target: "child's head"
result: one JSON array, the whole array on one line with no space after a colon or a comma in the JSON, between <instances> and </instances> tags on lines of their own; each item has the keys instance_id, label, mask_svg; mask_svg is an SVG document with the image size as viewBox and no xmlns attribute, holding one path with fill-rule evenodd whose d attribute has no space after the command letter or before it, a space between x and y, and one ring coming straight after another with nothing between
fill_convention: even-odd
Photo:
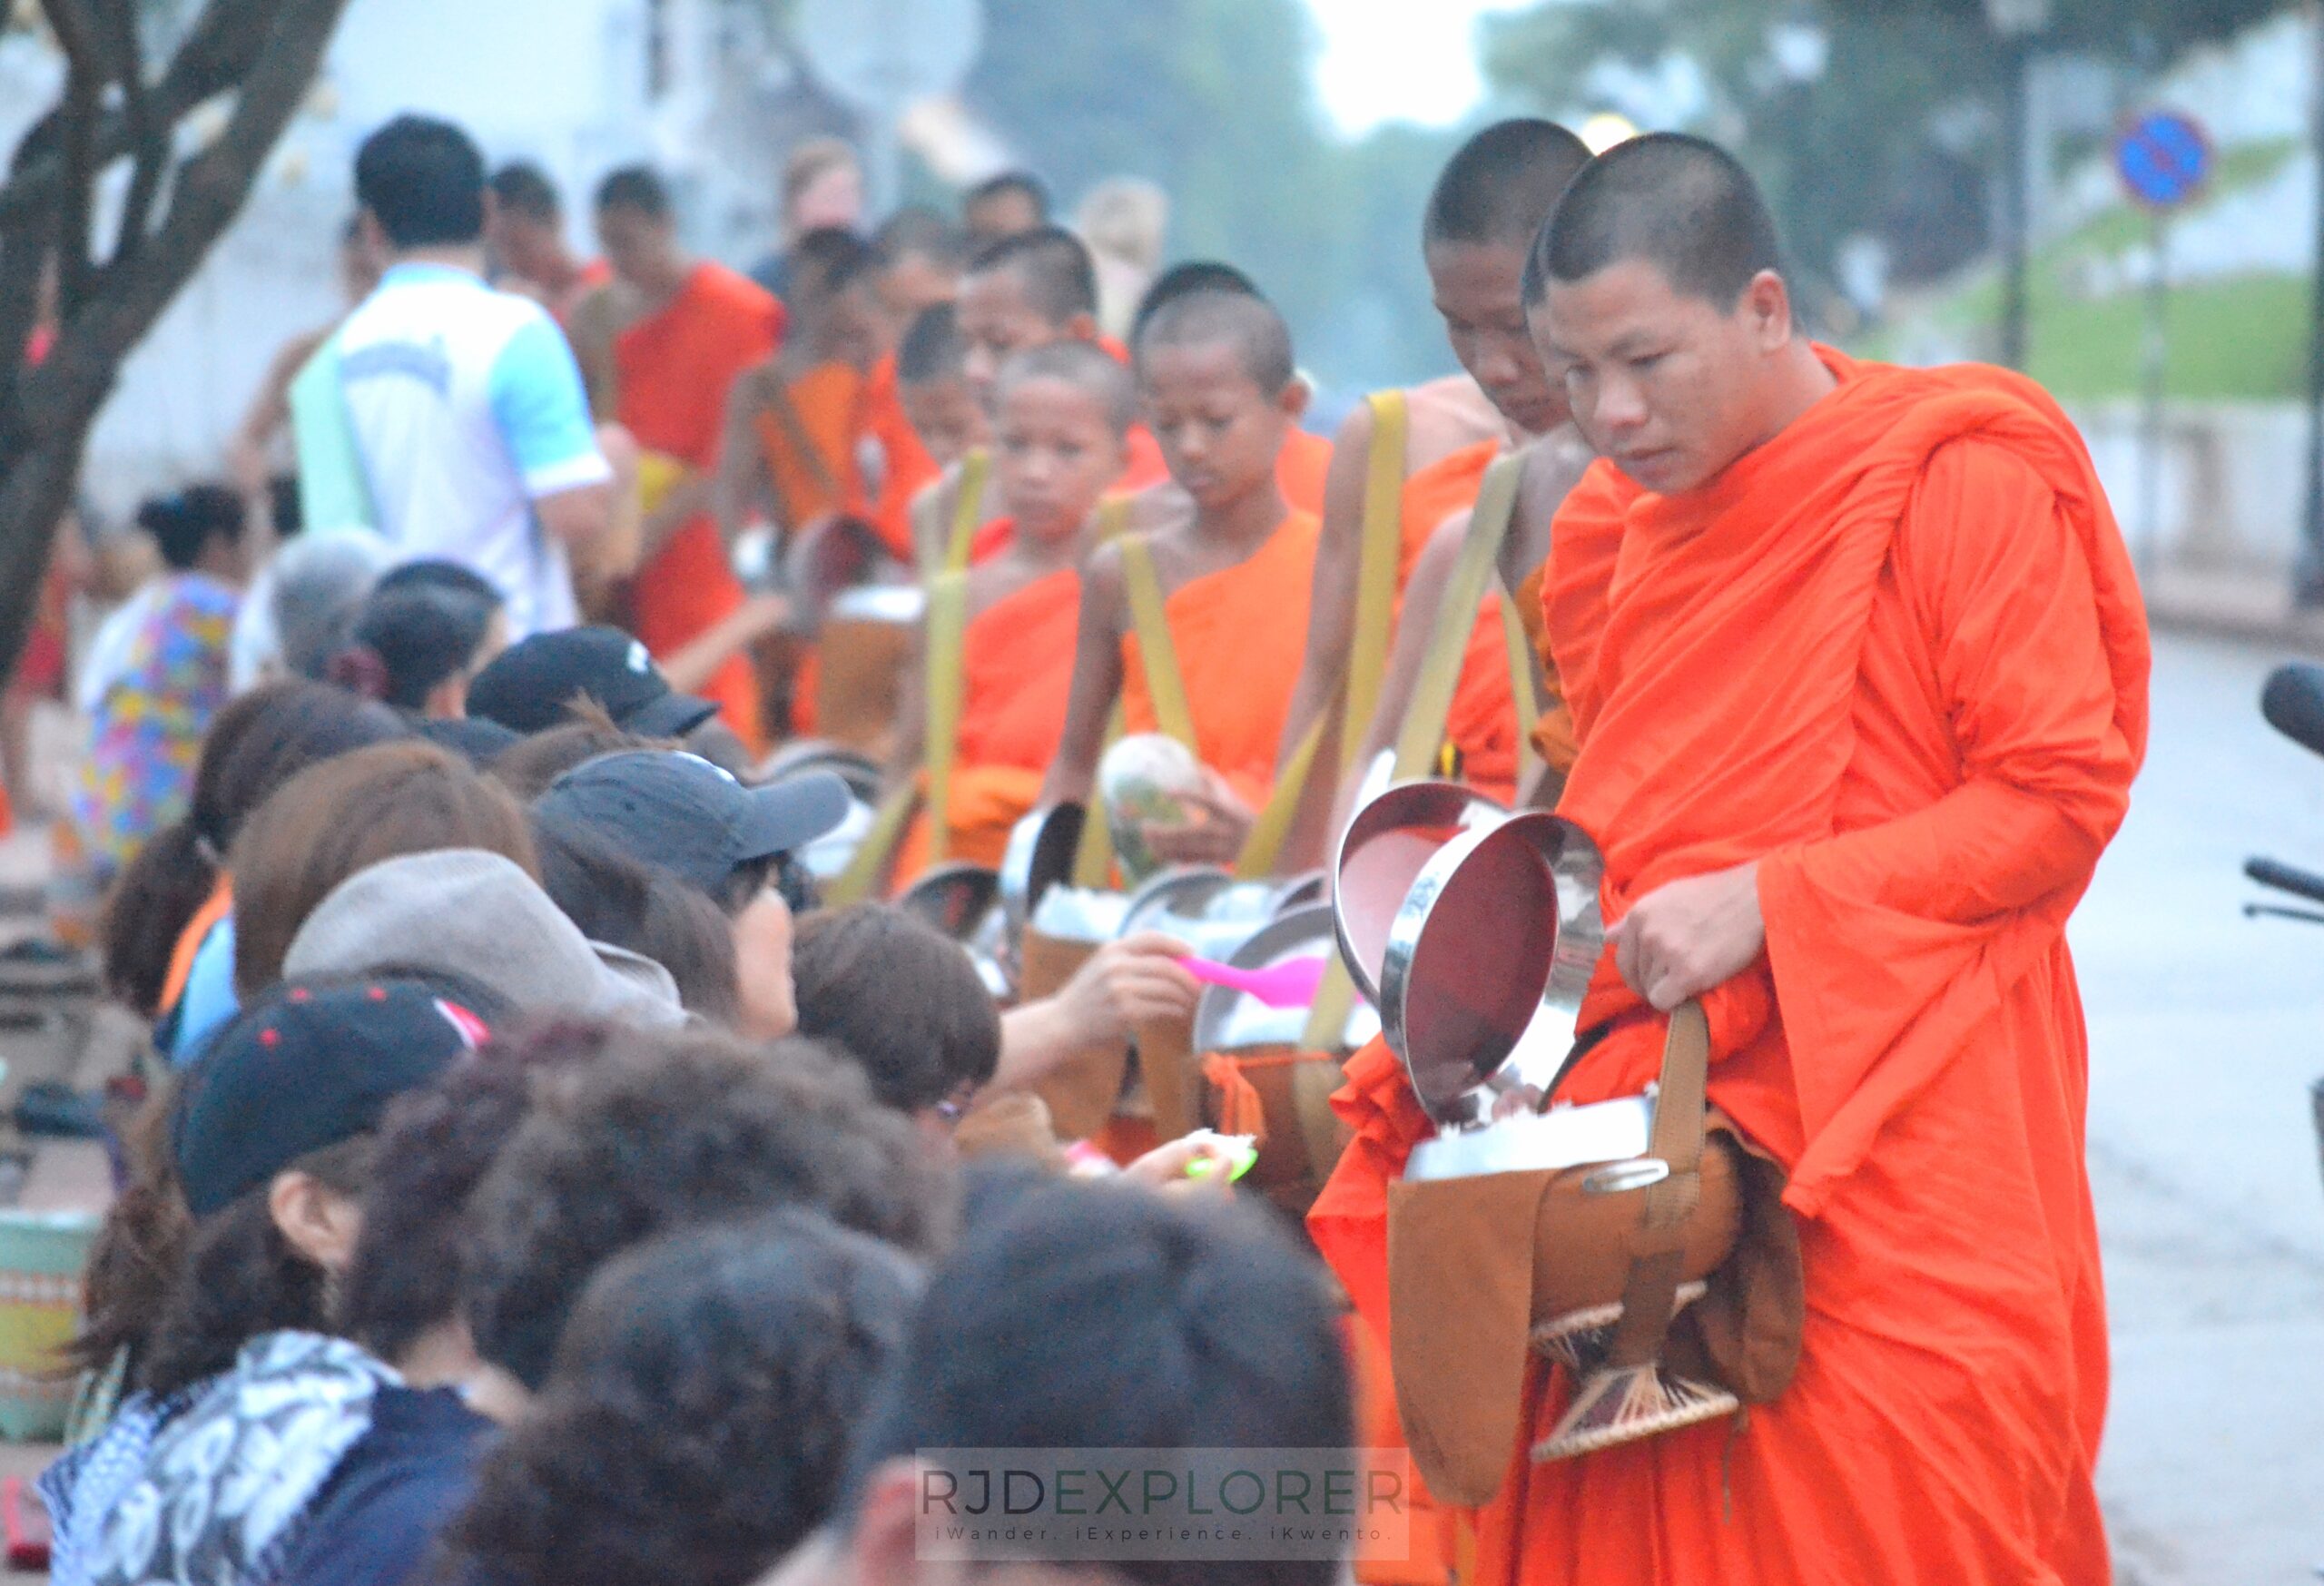
<instances>
[{"instance_id":1,"label":"child's head","mask_svg":"<svg viewBox=\"0 0 2324 1586\"><path fill-rule=\"evenodd\" d=\"M950 304L957 293L960 271L966 261L967 245L964 237L941 216L923 207L908 205L895 212L876 230L871 241L877 261L878 290L882 305L896 324L907 325L931 306Z\"/></svg>"},{"instance_id":2,"label":"child's head","mask_svg":"<svg viewBox=\"0 0 2324 1586\"><path fill-rule=\"evenodd\" d=\"M1205 512L1219 509L1273 480L1278 455L1288 430L1304 410L1307 393L1296 377L1288 330L1278 312L1262 299L1236 292L1203 290L1166 303L1149 320L1136 347L1139 390L1147 417L1174 478Z\"/></svg>"},{"instance_id":3,"label":"child's head","mask_svg":"<svg viewBox=\"0 0 2324 1586\"><path fill-rule=\"evenodd\" d=\"M876 258L871 246L848 230L826 228L807 232L792 246L788 304L793 319L793 331L820 360L843 362L866 369L880 356L885 338L885 320L877 291Z\"/></svg>"},{"instance_id":4,"label":"child's head","mask_svg":"<svg viewBox=\"0 0 2324 1586\"><path fill-rule=\"evenodd\" d=\"M165 566L173 572L202 572L221 576L239 577L243 570L241 545L246 512L241 496L222 485L192 486L174 495L150 498L140 507L135 521L155 542Z\"/></svg>"},{"instance_id":5,"label":"child's head","mask_svg":"<svg viewBox=\"0 0 2324 1586\"><path fill-rule=\"evenodd\" d=\"M800 923L793 964L800 1034L831 1044L862 1066L878 1100L949 1135L947 1112L963 1105L997 1070L1001 1039L1000 1015L992 996L960 946L914 915L892 904L868 904L810 915Z\"/></svg>"},{"instance_id":6,"label":"child's head","mask_svg":"<svg viewBox=\"0 0 2324 1586\"><path fill-rule=\"evenodd\" d=\"M919 1291L919 1272L900 1252L810 1213L792 1209L753 1220L668 1235L608 1263L580 1302L542 1396L482 1463L474 1497L451 1531L452 1548L480 1577L516 1586L592 1580L687 1581L701 1586L747 1586L824 1521L837 1498L850 1438L901 1340Z\"/></svg>"},{"instance_id":7,"label":"child's head","mask_svg":"<svg viewBox=\"0 0 2324 1586\"><path fill-rule=\"evenodd\" d=\"M995 389L995 473L1001 506L1014 519L1020 538L1052 544L1077 536L1104 491L1123 471L1125 436L1135 417L1136 388L1128 369L1093 343L1067 340L1014 354L1001 367Z\"/></svg>"},{"instance_id":8,"label":"child's head","mask_svg":"<svg viewBox=\"0 0 2324 1586\"><path fill-rule=\"evenodd\" d=\"M973 259L962 281L958 303L960 330L966 345L965 373L972 392L990 409L1000 364L1012 353L1065 340L1093 340L1097 334L1097 287L1094 263L1085 244L1070 232L1056 226L1043 226L993 242Z\"/></svg>"},{"instance_id":9,"label":"child's head","mask_svg":"<svg viewBox=\"0 0 2324 1586\"><path fill-rule=\"evenodd\" d=\"M986 414L975 399L965 378L966 346L960 335L956 307L948 301L927 308L911 321L899 346L897 363L899 394L907 418L926 449L940 467L950 467L973 448L987 444L990 432Z\"/></svg>"},{"instance_id":10,"label":"child's head","mask_svg":"<svg viewBox=\"0 0 2324 1586\"><path fill-rule=\"evenodd\" d=\"M375 586L355 621L349 647L332 663L332 680L357 694L439 720L464 716L468 682L506 646L506 606L497 588L465 567L448 562L418 562L392 571Z\"/></svg>"}]
</instances>

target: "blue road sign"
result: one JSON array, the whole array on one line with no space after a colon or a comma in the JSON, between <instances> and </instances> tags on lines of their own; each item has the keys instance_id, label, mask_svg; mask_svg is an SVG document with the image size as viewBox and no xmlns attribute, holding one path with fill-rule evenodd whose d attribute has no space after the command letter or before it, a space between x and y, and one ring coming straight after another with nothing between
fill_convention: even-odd
<instances>
[{"instance_id":1,"label":"blue road sign","mask_svg":"<svg viewBox=\"0 0 2324 1586\"><path fill-rule=\"evenodd\" d=\"M2119 134L2114 146L2115 167L2132 198L2153 209L2170 209L2185 203L2201 190L2212 164L2211 146L2201 125L2186 115L2171 111L2153 111L2140 115Z\"/></svg>"}]
</instances>

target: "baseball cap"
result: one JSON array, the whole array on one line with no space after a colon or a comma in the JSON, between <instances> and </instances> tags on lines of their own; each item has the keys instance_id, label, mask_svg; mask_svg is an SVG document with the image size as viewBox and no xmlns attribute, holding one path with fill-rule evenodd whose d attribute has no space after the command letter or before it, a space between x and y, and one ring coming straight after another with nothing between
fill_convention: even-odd
<instances>
[{"instance_id":1,"label":"baseball cap","mask_svg":"<svg viewBox=\"0 0 2324 1586\"><path fill-rule=\"evenodd\" d=\"M651 737L680 738L716 713L714 703L672 690L641 642L617 628L599 626L537 634L504 650L469 683L467 707L469 714L491 720L523 734L566 724L568 705L581 694L594 699L622 730Z\"/></svg>"},{"instance_id":2,"label":"baseball cap","mask_svg":"<svg viewBox=\"0 0 2324 1586\"><path fill-rule=\"evenodd\" d=\"M485 1024L441 987L414 978L284 983L266 992L206 1044L178 1099L172 1120L172 1142L188 1207L199 1218L219 1211L306 1155L372 1129L394 1097L431 1080L488 1038Z\"/></svg>"},{"instance_id":3,"label":"baseball cap","mask_svg":"<svg viewBox=\"0 0 2324 1586\"><path fill-rule=\"evenodd\" d=\"M841 824L849 811L847 784L830 772L807 772L754 789L699 756L679 751L626 750L596 756L560 776L535 804L543 818L569 820L592 828L627 854L673 873L723 903L730 875L738 866L802 848Z\"/></svg>"}]
</instances>

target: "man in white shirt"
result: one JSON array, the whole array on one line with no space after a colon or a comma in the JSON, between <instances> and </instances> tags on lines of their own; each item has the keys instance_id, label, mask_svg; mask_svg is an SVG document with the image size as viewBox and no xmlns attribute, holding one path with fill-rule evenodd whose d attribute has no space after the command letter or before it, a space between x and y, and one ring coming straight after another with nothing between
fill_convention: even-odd
<instances>
[{"instance_id":1,"label":"man in white shirt","mask_svg":"<svg viewBox=\"0 0 2324 1586\"><path fill-rule=\"evenodd\" d=\"M464 132L450 123L406 114L376 132L359 151L355 172L360 226L391 261L378 288L352 312L336 339L339 383L375 523L400 562L440 557L471 566L504 593L513 640L577 621L568 552L587 553L609 530L614 474L596 440L580 374L562 331L537 301L490 289L483 279L487 175L480 152Z\"/></svg>"}]
</instances>

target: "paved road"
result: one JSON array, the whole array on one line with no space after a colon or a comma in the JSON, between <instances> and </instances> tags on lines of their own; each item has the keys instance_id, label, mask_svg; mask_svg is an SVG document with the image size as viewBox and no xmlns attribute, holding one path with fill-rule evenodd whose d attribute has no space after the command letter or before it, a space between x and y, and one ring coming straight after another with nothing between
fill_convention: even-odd
<instances>
[{"instance_id":1,"label":"paved road","mask_svg":"<svg viewBox=\"0 0 2324 1586\"><path fill-rule=\"evenodd\" d=\"M2129 820L2071 930L2090 1018L2093 1054L2089 1154L2106 1258L2114 1354L2113 1401L2099 1478L2124 1581L2137 1586L2251 1586L2310 1580L2324 1559L2324 1191L2306 1090L2324 1067L2324 926L2240 919L2240 902L2259 893L2239 873L2247 854L2270 853L2324 872L2324 763L2276 736L2257 715L2259 685L2276 656L2219 644L2166 637L2158 644L2152 743Z\"/></svg>"}]
</instances>

